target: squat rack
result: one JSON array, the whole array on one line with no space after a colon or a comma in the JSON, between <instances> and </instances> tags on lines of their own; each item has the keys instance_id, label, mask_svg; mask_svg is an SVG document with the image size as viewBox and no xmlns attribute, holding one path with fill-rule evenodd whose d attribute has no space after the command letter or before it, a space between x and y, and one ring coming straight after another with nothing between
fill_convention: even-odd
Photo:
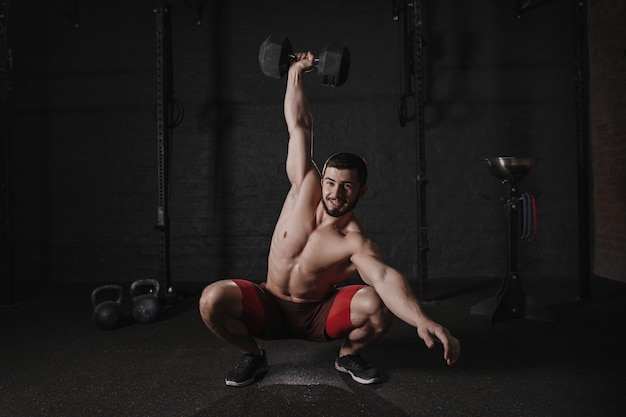
<instances>
[{"instance_id":1,"label":"squat rack","mask_svg":"<svg viewBox=\"0 0 626 417\"><path fill-rule=\"evenodd\" d=\"M155 10L156 22L156 133L157 140L158 180L157 222L156 227L158 232L159 248L159 257L158 280L160 284L161 297L165 292L172 293L170 259L170 233L169 210L169 151L171 132L171 126L169 120L168 102L173 96L172 87L171 42L171 19L170 12L165 0L157 0L157 6Z\"/></svg>"},{"instance_id":2,"label":"squat rack","mask_svg":"<svg viewBox=\"0 0 626 417\"><path fill-rule=\"evenodd\" d=\"M159 251L158 276L160 287L160 296L167 306L176 302L177 295L172 285L170 255L170 227L169 204L170 168L170 157L172 130L181 123L184 116L184 109L182 103L175 97L173 87L172 29L171 24L171 7L166 0L156 0L155 14L156 22L156 127L157 149L157 183L158 187L157 196L157 223L155 227L158 232ZM201 26L202 20L201 16L207 0L196 0L194 7L197 17L196 24Z\"/></svg>"},{"instance_id":3,"label":"squat rack","mask_svg":"<svg viewBox=\"0 0 626 417\"><path fill-rule=\"evenodd\" d=\"M424 81L424 16L422 0L393 0L393 19L401 22L401 81L402 93L398 106L399 123L403 127L409 122L415 121L416 147L417 221L418 250L417 255L417 289L418 297L423 301L428 301L428 273L427 254L429 249L426 204L426 187L428 183L426 176L425 126ZM411 100L414 104L414 111L411 115L407 115L407 105Z\"/></svg>"}]
</instances>

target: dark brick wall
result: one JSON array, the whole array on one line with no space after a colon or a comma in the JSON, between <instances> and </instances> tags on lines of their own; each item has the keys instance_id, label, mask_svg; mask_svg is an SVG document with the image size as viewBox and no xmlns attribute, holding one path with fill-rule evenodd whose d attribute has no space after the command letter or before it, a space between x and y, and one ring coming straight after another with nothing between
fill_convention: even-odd
<instances>
[{"instance_id":1,"label":"dark brick wall","mask_svg":"<svg viewBox=\"0 0 626 417\"><path fill-rule=\"evenodd\" d=\"M601 0L590 2L589 17L589 48L591 60L590 70L591 120L593 151L595 231L595 247L594 272L601 276L626 281L626 103L626 29L623 24L626 20L626 4L620 1Z\"/></svg>"},{"instance_id":2,"label":"dark brick wall","mask_svg":"<svg viewBox=\"0 0 626 417\"><path fill-rule=\"evenodd\" d=\"M362 153L371 164L370 193L357 211L368 231L381 245L387 260L413 278L417 272L415 126L399 127L396 107L400 96L399 23L392 20L391 2L350 0L305 2L243 0L215 5L208 1L199 26L189 2L172 2L174 93L184 105L184 119L173 133L171 160L172 279L182 281L208 281L228 276L263 278L269 239L288 185L284 172L287 136L282 111L284 80L264 79L257 66L258 45L271 33L288 33L295 47L318 51L330 40L349 45L353 56L350 78L344 86L334 89L320 86L313 74L306 81L315 121L316 160L320 165L328 154L344 149ZM156 230L157 166L155 123L155 32L154 1L142 0L106 7L94 2L80 2L80 27L76 30L67 14L42 1L35 7L14 1L10 20L14 67L10 132L14 150L16 222L16 269L19 282L124 281L156 275L158 264L158 238ZM577 236L573 5L566 1L549 2L515 19L514 1L464 2L449 0L433 2L428 11L426 137L430 276L501 276L505 267L505 217L500 198L505 188L487 172L482 157L501 155L535 155L539 165L522 184L522 191L539 193L539 233L535 242L520 244L520 272L540 276L576 276Z\"/></svg>"}]
</instances>

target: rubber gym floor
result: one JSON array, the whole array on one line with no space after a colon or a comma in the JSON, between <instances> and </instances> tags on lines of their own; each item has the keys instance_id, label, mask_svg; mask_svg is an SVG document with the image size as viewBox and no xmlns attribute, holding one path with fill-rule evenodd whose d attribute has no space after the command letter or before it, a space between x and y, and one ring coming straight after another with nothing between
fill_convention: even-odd
<instances>
[{"instance_id":1,"label":"rubber gym floor","mask_svg":"<svg viewBox=\"0 0 626 417\"><path fill-rule=\"evenodd\" d=\"M266 377L245 388L226 387L222 378L237 362L240 354L212 335L201 322L196 306L202 287L192 284L176 288L181 298L158 322L147 324L130 323L113 331L99 331L91 320L90 286L55 286L26 296L14 304L1 307L2 340L0 346L0 415L10 417L30 416L450 416L625 416L626 346L623 333L626 316L626 284L594 277L591 283L591 298L582 301L577 298L576 282L571 279L525 279L524 292L554 313L555 321L512 319L491 324L490 317L470 314L469 308L498 291L499 279L436 279L429 282L429 301L423 304L430 315L450 328L463 344L461 360L451 368L443 363L441 349L427 350L412 328L397 320L386 337L366 350L362 355L381 370L383 383L363 387L332 367L338 343L314 343L294 340L261 342L267 352L270 369Z\"/></svg>"}]
</instances>

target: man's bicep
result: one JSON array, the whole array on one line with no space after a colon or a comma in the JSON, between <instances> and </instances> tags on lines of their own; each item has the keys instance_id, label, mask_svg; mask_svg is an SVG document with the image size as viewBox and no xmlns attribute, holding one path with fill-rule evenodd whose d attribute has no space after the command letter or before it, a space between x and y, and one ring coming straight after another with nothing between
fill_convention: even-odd
<instances>
[{"instance_id":1,"label":"man's bicep","mask_svg":"<svg viewBox=\"0 0 626 417\"><path fill-rule=\"evenodd\" d=\"M321 191L319 175L314 165L307 175L306 173L303 179L297 183L293 182L284 202L281 216L295 212L307 217L307 222L319 203L321 196Z\"/></svg>"},{"instance_id":2,"label":"man's bicep","mask_svg":"<svg viewBox=\"0 0 626 417\"><path fill-rule=\"evenodd\" d=\"M297 200L300 207L307 212L314 211L319 203L321 196L320 176L318 170L312 162L309 170L304 175L304 177L300 185Z\"/></svg>"},{"instance_id":3,"label":"man's bicep","mask_svg":"<svg viewBox=\"0 0 626 417\"><path fill-rule=\"evenodd\" d=\"M312 159L311 148L310 131L300 128L290 130L290 134L286 164L286 169L287 175L291 183L297 186L301 184L307 174L314 166Z\"/></svg>"},{"instance_id":4,"label":"man's bicep","mask_svg":"<svg viewBox=\"0 0 626 417\"><path fill-rule=\"evenodd\" d=\"M358 251L351 256L351 261L356 267L363 281L370 285L374 286L379 280L383 279L389 267L382 259L378 246L373 242L368 240L360 247Z\"/></svg>"}]
</instances>

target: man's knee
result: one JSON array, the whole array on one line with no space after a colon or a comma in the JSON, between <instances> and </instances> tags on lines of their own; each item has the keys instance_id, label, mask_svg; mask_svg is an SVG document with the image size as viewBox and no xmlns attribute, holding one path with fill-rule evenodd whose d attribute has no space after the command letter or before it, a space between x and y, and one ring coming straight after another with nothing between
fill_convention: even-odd
<instances>
[{"instance_id":1,"label":"man's knee","mask_svg":"<svg viewBox=\"0 0 626 417\"><path fill-rule=\"evenodd\" d=\"M233 310L241 301L241 292L236 284L232 280L216 281L204 288L199 301L199 307L200 313L205 323L209 324L213 317L217 314L223 313L228 314L232 314L237 313Z\"/></svg>"},{"instance_id":2,"label":"man's knee","mask_svg":"<svg viewBox=\"0 0 626 417\"><path fill-rule=\"evenodd\" d=\"M361 317L361 319L373 326L376 331L383 334L391 325L393 318L392 314L381 299L373 287L364 287L355 294L352 307L354 312Z\"/></svg>"}]
</instances>

